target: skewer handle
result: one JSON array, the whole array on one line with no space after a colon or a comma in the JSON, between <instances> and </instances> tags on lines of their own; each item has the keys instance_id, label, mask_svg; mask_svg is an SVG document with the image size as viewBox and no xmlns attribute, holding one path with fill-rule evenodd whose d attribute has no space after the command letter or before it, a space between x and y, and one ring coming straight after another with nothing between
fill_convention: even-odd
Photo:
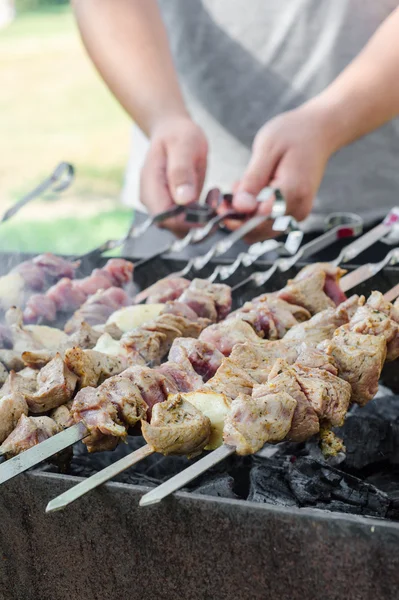
<instances>
[{"instance_id":1,"label":"skewer handle","mask_svg":"<svg viewBox=\"0 0 399 600\"><path fill-rule=\"evenodd\" d=\"M180 473L165 482L143 496L138 504L141 506L146 506L157 503L174 492L180 489L195 479L210 468L217 464L235 452L235 447L224 444L216 450L208 454L198 461Z\"/></svg>"},{"instance_id":2,"label":"skewer handle","mask_svg":"<svg viewBox=\"0 0 399 600\"><path fill-rule=\"evenodd\" d=\"M90 491L105 483L120 473L147 457L154 453L154 450L147 444L114 463L87 479L50 501L46 508L46 513L61 510L76 500Z\"/></svg>"}]
</instances>

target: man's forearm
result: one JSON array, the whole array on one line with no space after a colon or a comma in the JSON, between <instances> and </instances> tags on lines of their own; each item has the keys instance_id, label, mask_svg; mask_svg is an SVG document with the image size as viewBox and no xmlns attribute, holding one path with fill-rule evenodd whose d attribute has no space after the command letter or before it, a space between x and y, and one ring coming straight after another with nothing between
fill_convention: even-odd
<instances>
[{"instance_id":1,"label":"man's forearm","mask_svg":"<svg viewBox=\"0 0 399 600\"><path fill-rule=\"evenodd\" d=\"M307 106L311 110L315 110L322 114L322 120L325 124L325 130L333 151L350 143L372 131L399 115L399 9L396 9L380 27L363 50L326 90L309 102Z\"/></svg>"},{"instance_id":2,"label":"man's forearm","mask_svg":"<svg viewBox=\"0 0 399 600\"><path fill-rule=\"evenodd\" d=\"M121 104L145 133L150 134L159 121L166 117L187 114L170 53L166 32L160 16L156 0L73 0L72 2L83 41L93 61L101 75Z\"/></svg>"}]
</instances>

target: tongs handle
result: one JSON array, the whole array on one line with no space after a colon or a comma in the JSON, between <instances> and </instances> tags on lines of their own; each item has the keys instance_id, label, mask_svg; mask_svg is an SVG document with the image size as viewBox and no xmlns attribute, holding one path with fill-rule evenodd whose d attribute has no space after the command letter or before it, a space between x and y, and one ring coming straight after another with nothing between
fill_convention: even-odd
<instances>
[{"instance_id":1,"label":"tongs handle","mask_svg":"<svg viewBox=\"0 0 399 600\"><path fill-rule=\"evenodd\" d=\"M4 222L8 220L18 212L23 207L31 201L49 190L58 193L70 186L74 178L75 171L72 164L65 162L61 162L49 176L31 191L17 202L5 212L0 222Z\"/></svg>"}]
</instances>

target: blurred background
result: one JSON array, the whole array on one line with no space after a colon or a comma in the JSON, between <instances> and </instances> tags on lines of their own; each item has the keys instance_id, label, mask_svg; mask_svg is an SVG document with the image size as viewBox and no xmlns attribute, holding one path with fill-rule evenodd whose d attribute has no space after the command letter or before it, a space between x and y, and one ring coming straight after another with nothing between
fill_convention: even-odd
<instances>
[{"instance_id":1,"label":"blurred background","mask_svg":"<svg viewBox=\"0 0 399 600\"><path fill-rule=\"evenodd\" d=\"M71 254L89 249L108 238L124 234L132 215L131 209L124 208L119 199L130 140L130 121L103 84L86 55L81 43L69 4L63 0L0 0L0 214L48 175L60 161L69 161L76 167L76 179L69 189L56 199L50 194L29 204L8 222L0 225L0 250L14 250L34 252L50 250L55 252Z\"/></svg>"}]
</instances>

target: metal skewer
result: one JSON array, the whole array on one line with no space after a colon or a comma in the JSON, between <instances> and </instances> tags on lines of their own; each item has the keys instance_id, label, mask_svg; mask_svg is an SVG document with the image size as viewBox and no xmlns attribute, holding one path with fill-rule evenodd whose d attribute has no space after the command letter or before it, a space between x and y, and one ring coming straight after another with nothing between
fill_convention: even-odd
<instances>
[{"instance_id":1,"label":"metal skewer","mask_svg":"<svg viewBox=\"0 0 399 600\"><path fill-rule=\"evenodd\" d=\"M230 445L222 444L219 448L211 452L192 465L182 471L144 495L140 500L139 505L146 506L158 503L168 496L182 488L199 476L225 459L236 452L236 448ZM384 299L388 300L388 296L397 286L384 295Z\"/></svg>"},{"instance_id":2,"label":"metal skewer","mask_svg":"<svg viewBox=\"0 0 399 600\"><path fill-rule=\"evenodd\" d=\"M46 513L57 511L62 509L90 491L103 484L115 476L154 453L154 450L147 444L100 471L91 477L83 481L52 500L48 504L46 508Z\"/></svg>"},{"instance_id":3,"label":"metal skewer","mask_svg":"<svg viewBox=\"0 0 399 600\"><path fill-rule=\"evenodd\" d=\"M51 191L54 193L58 193L68 188L73 180L75 171L72 164L65 162L61 162L55 169L51 175L7 210L0 220L0 224L8 220L18 212L24 206L47 191Z\"/></svg>"},{"instance_id":4,"label":"metal skewer","mask_svg":"<svg viewBox=\"0 0 399 600\"><path fill-rule=\"evenodd\" d=\"M46 512L52 512L64 508L85 494L110 480L124 470L137 463L154 452L148 444L126 456L80 483L51 501L46 508ZM180 473L165 482L144 496L140 502L140 506L144 506L156 503L186 485L213 466L217 464L235 452L234 447L223 444L216 450L207 454L201 459ZM277 452L277 448L266 445L258 452L270 456ZM388 300L391 296L394 289L399 295L399 284L390 291L386 293L384 297Z\"/></svg>"}]
</instances>

